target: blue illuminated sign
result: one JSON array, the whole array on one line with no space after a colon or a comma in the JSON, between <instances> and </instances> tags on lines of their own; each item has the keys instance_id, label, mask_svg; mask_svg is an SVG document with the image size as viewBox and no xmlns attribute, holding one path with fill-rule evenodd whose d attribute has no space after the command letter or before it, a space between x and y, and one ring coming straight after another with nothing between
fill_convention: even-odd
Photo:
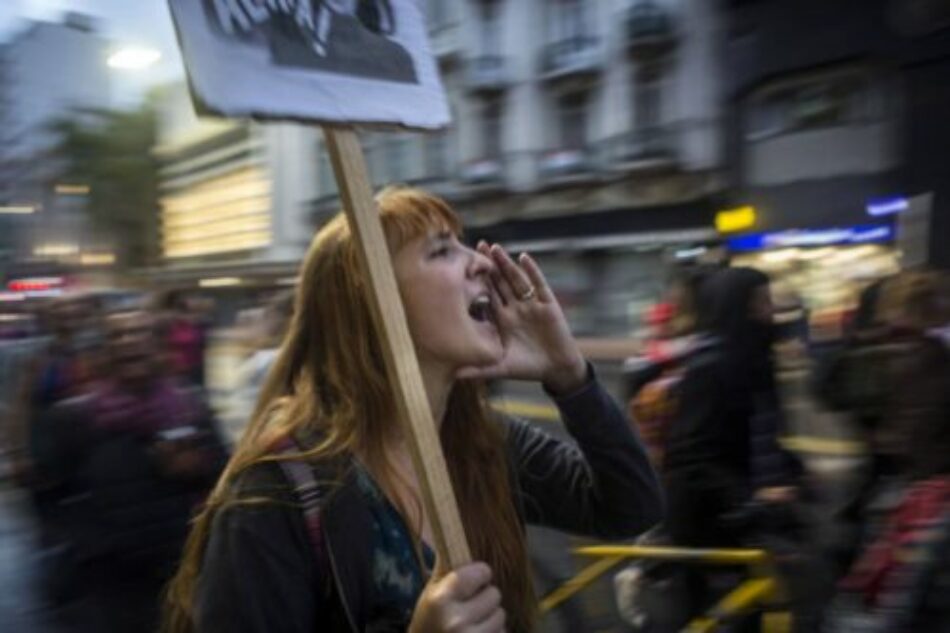
<instances>
[{"instance_id":1,"label":"blue illuminated sign","mask_svg":"<svg viewBox=\"0 0 950 633\"><path fill-rule=\"evenodd\" d=\"M906 211L909 207L909 202L907 198L903 197L876 198L867 202L866 209L868 214L877 217L896 214Z\"/></svg>"},{"instance_id":2,"label":"blue illuminated sign","mask_svg":"<svg viewBox=\"0 0 950 633\"><path fill-rule=\"evenodd\" d=\"M893 227L885 225L865 225L846 228L816 229L809 229L745 235L728 240L728 248L734 252L747 252L774 248L805 247L889 242L894 240L895 234Z\"/></svg>"}]
</instances>

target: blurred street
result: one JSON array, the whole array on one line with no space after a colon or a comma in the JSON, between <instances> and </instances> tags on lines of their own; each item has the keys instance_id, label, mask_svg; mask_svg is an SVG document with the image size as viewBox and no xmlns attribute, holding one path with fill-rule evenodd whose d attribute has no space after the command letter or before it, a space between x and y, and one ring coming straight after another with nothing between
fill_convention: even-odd
<instances>
[{"instance_id":1,"label":"blurred street","mask_svg":"<svg viewBox=\"0 0 950 633\"><path fill-rule=\"evenodd\" d=\"M315 629L389 631L463 624L526 633L538 615L540 633L678 633L691 623L710 633L950 633L950 0L0 0L0 633L154 633L164 618L169 633L264 633ZM479 585L468 595L428 559L456 542L466 536ZM400 422L424 420L427 400L438 430L420 450ZM496 412L529 422L498 433ZM465 524L439 539L441 522Z\"/></svg>"}]
</instances>

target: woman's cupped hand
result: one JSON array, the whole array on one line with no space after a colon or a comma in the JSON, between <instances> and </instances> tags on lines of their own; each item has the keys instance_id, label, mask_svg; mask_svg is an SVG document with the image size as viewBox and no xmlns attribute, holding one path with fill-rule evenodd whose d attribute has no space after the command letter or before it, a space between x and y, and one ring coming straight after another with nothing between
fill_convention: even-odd
<instances>
[{"instance_id":1,"label":"woman's cupped hand","mask_svg":"<svg viewBox=\"0 0 950 633\"><path fill-rule=\"evenodd\" d=\"M493 318L500 332L504 349L503 357L496 364L480 367L465 367L458 371L457 378L539 380L553 393L568 393L582 386L587 376L587 365L571 332L562 309L536 261L528 254L521 254L516 262L500 245L481 242L476 246L478 251L492 260L494 266L490 274L491 280Z\"/></svg>"}]
</instances>

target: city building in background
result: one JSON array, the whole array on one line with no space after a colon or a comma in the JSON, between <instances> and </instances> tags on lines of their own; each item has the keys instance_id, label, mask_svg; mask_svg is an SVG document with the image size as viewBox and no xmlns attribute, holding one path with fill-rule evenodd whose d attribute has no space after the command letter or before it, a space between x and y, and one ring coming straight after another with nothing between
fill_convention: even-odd
<instances>
[{"instance_id":1,"label":"city building in background","mask_svg":"<svg viewBox=\"0 0 950 633\"><path fill-rule=\"evenodd\" d=\"M0 101L0 252L7 275L25 272L49 272L58 269L62 258L78 259L85 252L100 255L109 248L90 228L86 220L84 199L88 191L86 183L59 182L60 164L50 153L58 140L53 124L65 119L94 121L97 114L110 106L110 85L106 60L109 43L97 32L94 20L83 14L67 13L60 22L35 21L0 47L0 75L3 85Z\"/></svg>"},{"instance_id":2,"label":"city building in background","mask_svg":"<svg viewBox=\"0 0 950 633\"><path fill-rule=\"evenodd\" d=\"M837 321L838 313L851 307L864 283L901 267L901 249L915 248L908 240L900 241L900 214L910 211L917 196L947 191L948 167L938 156L950 143L950 125L945 114L950 106L946 77L950 75L950 18L946 3L878 0L860 3L802 0L798 2L733 0L725 3L727 31L726 47L728 128L732 204L755 208L755 223L746 233L731 240L736 263L760 266L778 279L780 291L801 295L817 320ZM936 204L923 246L940 259L945 249L934 249L942 229L946 235L947 197L926 196ZM903 253L904 258L917 259L913 253Z\"/></svg>"},{"instance_id":3,"label":"city building in background","mask_svg":"<svg viewBox=\"0 0 950 633\"><path fill-rule=\"evenodd\" d=\"M158 240L161 262L149 274L151 280L165 286L203 288L211 292L239 295L246 290L292 283L313 231L308 210L315 193L317 131L313 128L290 124L258 124L248 121L196 118L185 83L165 87L158 99L158 143L153 152L159 163L159 205Z\"/></svg>"},{"instance_id":4,"label":"city building in background","mask_svg":"<svg viewBox=\"0 0 950 633\"><path fill-rule=\"evenodd\" d=\"M638 328L641 313L661 292L675 253L688 253L716 238L711 222L723 186L720 113L721 43L716 4L702 0L430 0L427 5L430 36L453 112L453 125L441 134L364 133L364 148L374 184L411 183L443 195L462 213L470 239L484 238L536 254L576 329L580 334L628 335ZM323 223L340 206L327 150L318 141L317 191L311 208L314 225Z\"/></svg>"}]
</instances>

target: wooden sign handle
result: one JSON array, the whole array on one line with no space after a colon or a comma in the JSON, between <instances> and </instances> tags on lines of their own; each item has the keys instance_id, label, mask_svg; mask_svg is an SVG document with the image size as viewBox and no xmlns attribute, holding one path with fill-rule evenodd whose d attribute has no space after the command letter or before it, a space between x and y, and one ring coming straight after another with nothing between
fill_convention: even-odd
<instances>
[{"instance_id":1,"label":"wooden sign handle","mask_svg":"<svg viewBox=\"0 0 950 633\"><path fill-rule=\"evenodd\" d=\"M398 289L388 248L373 195L362 150L356 131L351 127L323 127L324 133L339 190L339 195L351 229L359 246L360 258L371 284L372 292L369 298L376 324L384 339L384 355L388 376L395 386L397 413L407 437L411 456L421 490L423 505L432 526L437 554L441 569L450 570L471 561L471 555L443 454L437 428L433 420Z\"/></svg>"}]
</instances>

